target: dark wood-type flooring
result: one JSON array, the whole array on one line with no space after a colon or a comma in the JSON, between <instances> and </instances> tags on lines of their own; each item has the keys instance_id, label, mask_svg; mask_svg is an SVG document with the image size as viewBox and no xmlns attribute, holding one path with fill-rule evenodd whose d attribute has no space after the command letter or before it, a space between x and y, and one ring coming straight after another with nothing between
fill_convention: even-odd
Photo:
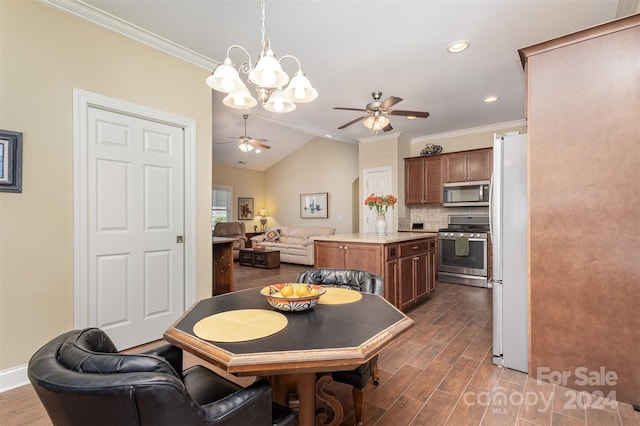
<instances>
[{"instance_id":1,"label":"dark wood-type flooring","mask_svg":"<svg viewBox=\"0 0 640 426\"><path fill-rule=\"evenodd\" d=\"M380 386L370 383L366 391L366 401L363 424L376 426L405 425L560 425L564 426L583 425L640 425L640 412L635 412L630 405L603 400L562 387L545 383L538 383L523 373L493 365L491 361L491 290L454 284L438 283L438 288L426 303L412 310L408 315L417 322L414 327L382 351L379 358ZM30 385L0 393L0 425L52 425ZM235 264L235 288L239 289L293 281L298 273L307 267L282 263L280 268L267 270L241 266ZM329 387L343 404L346 424L354 424L353 407L350 386L333 382ZM185 354L185 366L204 363L192 355ZM253 378L239 378L220 372L243 385L250 383Z\"/></svg>"}]
</instances>

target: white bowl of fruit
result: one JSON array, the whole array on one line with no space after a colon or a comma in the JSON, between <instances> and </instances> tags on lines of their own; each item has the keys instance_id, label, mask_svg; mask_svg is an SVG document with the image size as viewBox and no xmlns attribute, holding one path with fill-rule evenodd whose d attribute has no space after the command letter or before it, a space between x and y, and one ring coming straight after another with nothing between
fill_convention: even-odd
<instances>
[{"instance_id":1,"label":"white bowl of fruit","mask_svg":"<svg viewBox=\"0 0 640 426\"><path fill-rule=\"evenodd\" d=\"M327 290L321 286L313 284L297 283L281 283L267 286L261 289L260 293L264 296L270 305L279 310L284 311L301 311L309 309L316 305L319 299Z\"/></svg>"}]
</instances>

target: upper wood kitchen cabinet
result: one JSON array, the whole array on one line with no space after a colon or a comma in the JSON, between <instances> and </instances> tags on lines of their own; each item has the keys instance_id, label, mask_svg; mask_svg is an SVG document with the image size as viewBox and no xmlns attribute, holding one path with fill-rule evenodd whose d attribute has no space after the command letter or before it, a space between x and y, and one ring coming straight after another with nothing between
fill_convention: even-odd
<instances>
[{"instance_id":1,"label":"upper wood kitchen cabinet","mask_svg":"<svg viewBox=\"0 0 640 426\"><path fill-rule=\"evenodd\" d=\"M444 157L443 165L444 175L444 183L488 180L491 178L492 168L492 148L473 150L447 154Z\"/></svg>"},{"instance_id":2,"label":"upper wood kitchen cabinet","mask_svg":"<svg viewBox=\"0 0 640 426\"><path fill-rule=\"evenodd\" d=\"M443 185L443 156L405 158L405 205L442 204L443 200L442 183Z\"/></svg>"}]
</instances>

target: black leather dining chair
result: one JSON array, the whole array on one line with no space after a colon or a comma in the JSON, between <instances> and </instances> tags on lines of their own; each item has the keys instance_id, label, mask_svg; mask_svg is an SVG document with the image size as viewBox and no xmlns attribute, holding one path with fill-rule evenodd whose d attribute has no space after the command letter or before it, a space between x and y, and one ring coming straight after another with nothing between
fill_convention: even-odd
<instances>
[{"instance_id":1,"label":"black leather dining chair","mask_svg":"<svg viewBox=\"0 0 640 426\"><path fill-rule=\"evenodd\" d=\"M382 296L384 289L384 282L381 276L365 271L349 269L325 268L316 268L299 272L295 282L316 284L321 286L345 288L366 293L376 294ZM365 401L364 389L371 378L375 386L379 384L379 379L377 363L377 355L366 363L353 370L335 372L331 373L333 380L353 386L354 411L357 424L362 424L362 413Z\"/></svg>"},{"instance_id":2,"label":"black leather dining chair","mask_svg":"<svg viewBox=\"0 0 640 426\"><path fill-rule=\"evenodd\" d=\"M97 327L66 332L48 342L33 355L28 364L28 377L54 425L237 425L295 425L295 416L292 410L272 403L271 385L263 378L243 388L199 364L182 371L182 350L168 343L143 353L129 354L119 353L107 335Z\"/></svg>"}]
</instances>

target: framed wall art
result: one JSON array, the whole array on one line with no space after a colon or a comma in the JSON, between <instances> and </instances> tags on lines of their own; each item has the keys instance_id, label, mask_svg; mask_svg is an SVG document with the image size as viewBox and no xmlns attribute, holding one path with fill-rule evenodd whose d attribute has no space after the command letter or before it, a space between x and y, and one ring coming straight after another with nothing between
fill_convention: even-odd
<instances>
[{"instance_id":1,"label":"framed wall art","mask_svg":"<svg viewBox=\"0 0 640 426\"><path fill-rule=\"evenodd\" d=\"M22 192L22 133L4 130L0 130L0 191L5 192L14 192L18 193Z\"/></svg>"},{"instance_id":2,"label":"framed wall art","mask_svg":"<svg viewBox=\"0 0 640 426\"><path fill-rule=\"evenodd\" d=\"M315 219L328 218L328 193L320 193L300 194L300 217L304 219Z\"/></svg>"},{"instance_id":3,"label":"framed wall art","mask_svg":"<svg viewBox=\"0 0 640 426\"><path fill-rule=\"evenodd\" d=\"M254 198L238 197L238 220L254 220Z\"/></svg>"}]
</instances>

